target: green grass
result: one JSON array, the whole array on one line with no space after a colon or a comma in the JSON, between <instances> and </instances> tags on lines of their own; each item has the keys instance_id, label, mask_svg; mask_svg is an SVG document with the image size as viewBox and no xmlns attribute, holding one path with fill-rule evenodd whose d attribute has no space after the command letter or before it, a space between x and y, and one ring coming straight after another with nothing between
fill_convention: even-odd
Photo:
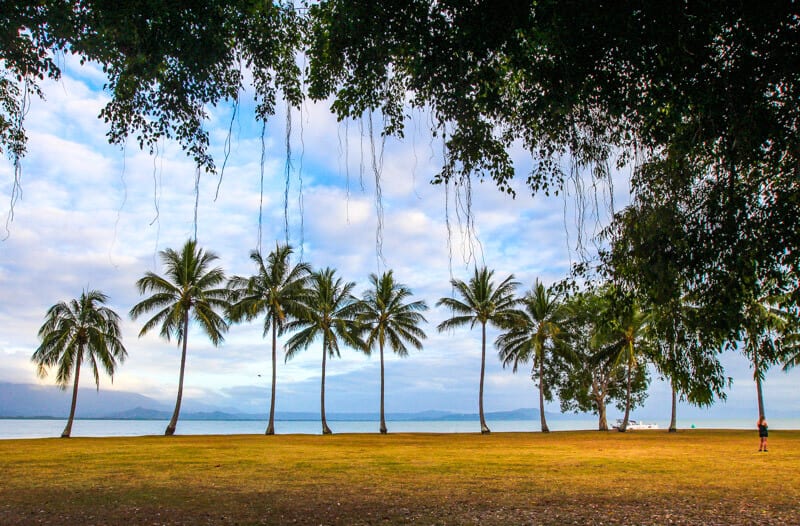
<instances>
[{"instance_id":1,"label":"green grass","mask_svg":"<svg viewBox=\"0 0 800 526\"><path fill-rule=\"evenodd\" d=\"M673 435L662 431L612 432L500 433L487 436L464 434L419 434L304 436L214 436L0 440L0 524L404 524L412 522L419 524L773 524L800 523L800 431L771 431L770 453L757 453L758 441L755 431L686 430Z\"/></svg>"}]
</instances>

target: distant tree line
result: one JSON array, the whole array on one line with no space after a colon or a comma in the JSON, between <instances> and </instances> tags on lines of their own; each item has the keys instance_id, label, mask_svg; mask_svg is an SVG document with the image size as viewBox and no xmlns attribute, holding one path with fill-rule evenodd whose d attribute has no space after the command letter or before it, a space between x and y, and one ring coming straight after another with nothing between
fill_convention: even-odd
<instances>
[{"instance_id":1,"label":"distant tree line","mask_svg":"<svg viewBox=\"0 0 800 526\"><path fill-rule=\"evenodd\" d=\"M669 381L673 392L671 431L675 430L677 396L699 405L708 405L725 396L726 379L718 358L725 345L736 345L751 360L758 389L759 413L764 414L760 380L771 365L782 362L786 371L800 361L798 317L779 308L773 298L764 298L749 306L746 338L740 342L709 341L684 321L697 313L689 298L668 307L649 303L610 282L580 289L559 284L548 287L536 280L531 289L520 297L515 292L520 285L511 274L497 283L492 269L476 268L470 280L451 279L454 296L440 298L436 305L448 309L450 316L436 327L442 332L466 325L481 328L479 407L481 433L489 433L483 404L487 325L493 325L500 331L494 343L500 360L516 372L521 365L531 363L530 377L538 384L541 431L548 432L543 403L558 396L563 411L589 411L598 415L598 429L607 431L606 406L612 403L625 412L619 431L626 431L631 410L644 402L649 381L648 363ZM130 309L132 319L148 316L138 336L157 330L167 341L174 337L182 350L175 409L164 434L173 435L180 415L190 326L199 327L216 347L232 324L262 318L263 336L271 339L272 384L267 434L274 434L274 425L278 336L288 336L284 344L286 361L315 344L321 344L320 412L323 435L331 433L325 413L325 377L328 358L339 357L344 346L369 355L377 348L380 358L380 433L387 433L384 411L384 350L407 357L409 348L423 348L426 301L414 300L411 289L396 280L392 271L369 276L369 285L360 299L353 294L355 283L345 281L331 268L314 270L307 262L292 263L292 247L278 244L266 257L255 249L249 256L256 269L254 275L226 277L222 268L213 265L218 256L189 239L180 250L167 249L160 252L164 274L148 272L135 284L145 298ZM43 378L53 366L57 371L56 381L63 389L73 380L72 405L63 436L69 438L75 412L81 364L89 363L99 389L99 368L113 376L128 354L121 341L120 317L105 305L109 298L100 291L90 290L68 303L60 302L49 309L39 333L41 344L31 357Z\"/></svg>"}]
</instances>

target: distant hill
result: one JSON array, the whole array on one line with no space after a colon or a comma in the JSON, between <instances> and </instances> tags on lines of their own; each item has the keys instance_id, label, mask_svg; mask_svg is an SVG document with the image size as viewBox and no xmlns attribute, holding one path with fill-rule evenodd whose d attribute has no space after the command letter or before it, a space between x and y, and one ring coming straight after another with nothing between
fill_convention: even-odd
<instances>
[{"instance_id":1,"label":"distant hill","mask_svg":"<svg viewBox=\"0 0 800 526\"><path fill-rule=\"evenodd\" d=\"M172 415L173 405L172 399L166 402L136 393L103 389L99 391L91 386L80 389L76 417L84 419L168 420ZM23 384L0 382L0 418L46 418L65 419L68 415L72 391L68 389L63 391L52 385ZM181 414L182 420L241 420L264 421L268 418L265 411L253 414L240 412L234 407L222 407L208 404L189 398L184 398ZM719 404L710 409L689 407L679 408L679 418L685 421L738 418L753 412L751 407L741 407L730 404ZM396 422L419 421L478 421L478 414L436 410L405 413L386 413L387 420ZM487 412L486 417L490 424L494 421L539 421L539 410L532 408L521 408L511 411ZM637 410L634 418L646 421L656 420L667 423L669 406L652 405ZM313 406L310 411L276 411L276 419L280 421L317 421L320 417L318 409ZM376 421L380 416L375 412L333 412L327 414L328 421ZM790 407L769 411L769 418L800 418L800 408L796 404ZM546 412L547 421L586 419L596 420L596 416L588 414L567 414ZM613 422L617 415L612 411L608 422Z\"/></svg>"},{"instance_id":2,"label":"distant hill","mask_svg":"<svg viewBox=\"0 0 800 526\"><path fill-rule=\"evenodd\" d=\"M72 392L71 388L64 391L53 385L44 386L28 384L0 383L0 417L47 417L66 418L69 413ZM76 418L98 418L117 410L139 407L148 407L160 410L168 410L167 406L157 400L135 393L105 390L99 391L92 388L79 388L79 402L76 409Z\"/></svg>"},{"instance_id":3,"label":"distant hill","mask_svg":"<svg viewBox=\"0 0 800 526\"><path fill-rule=\"evenodd\" d=\"M79 401L76 412L76 418L91 419L161 420L168 420L172 414L172 406L137 393L80 388ZM67 418L71 396L71 390L62 391L55 386L42 386L29 384L0 383L0 418ZM193 404L203 409L191 411L187 406L181 413L182 420L266 420L265 413L253 414L224 410L202 404ZM405 413L387 413L386 418L390 421L469 421L478 419L477 413L458 413L434 410ZM525 408L512 411L486 412L486 419L490 421L507 420L539 420L538 409ZM380 416L376 413L339 412L326 414L329 421L375 421ZM316 421L320 416L318 411L301 412L276 411L276 419L280 421ZM576 418L576 415L564 415L556 413L545 413L549 420Z\"/></svg>"},{"instance_id":4,"label":"distant hill","mask_svg":"<svg viewBox=\"0 0 800 526\"><path fill-rule=\"evenodd\" d=\"M470 421L479 419L477 414L470 414L454 413L443 411L425 411L409 413L386 413L386 419L394 422L409 421ZM181 412L181 420L266 420L266 414L234 413L219 411L211 412ZM171 410L155 410L138 407L130 410L105 414L102 418L111 419L136 420L168 420L171 416ZM495 412L486 412L486 420L529 420L539 420L539 411L535 409L518 409L513 411ZM373 421L379 419L379 413L360 413L334 412L326 415L329 421ZM317 421L320 417L319 412L285 412L277 411L275 420L282 421ZM557 420L564 417L559 414L546 413L547 418Z\"/></svg>"}]
</instances>

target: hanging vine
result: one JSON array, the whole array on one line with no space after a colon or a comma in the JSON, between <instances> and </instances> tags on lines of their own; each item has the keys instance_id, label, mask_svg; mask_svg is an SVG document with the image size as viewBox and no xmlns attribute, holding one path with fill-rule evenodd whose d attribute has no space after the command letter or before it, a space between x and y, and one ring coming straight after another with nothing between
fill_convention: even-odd
<instances>
[{"instance_id":1,"label":"hanging vine","mask_svg":"<svg viewBox=\"0 0 800 526\"><path fill-rule=\"evenodd\" d=\"M24 122L30 108L31 85L27 79L23 80L21 94L18 88L5 78L0 78L3 82L4 88L9 89L14 88L8 96L5 102L9 105L8 112L16 117L11 135L16 138L11 141L10 149L13 166L13 177L11 193L9 201L9 211L6 218L5 227L6 233L2 240L7 240L11 233L10 226L14 219L16 203L22 198L23 191L22 186L22 158L25 152L24 139ZM19 103L14 102L14 93L19 93Z\"/></svg>"},{"instance_id":2,"label":"hanging vine","mask_svg":"<svg viewBox=\"0 0 800 526\"><path fill-rule=\"evenodd\" d=\"M193 225L194 229L193 238L196 242L197 239L198 223L199 195L200 197L200 167L198 166L195 170L195 178L194 191L195 199L194 208Z\"/></svg>"},{"instance_id":3,"label":"hanging vine","mask_svg":"<svg viewBox=\"0 0 800 526\"><path fill-rule=\"evenodd\" d=\"M224 174L231 152L233 126L236 121L239 111L239 93L238 90L236 94L233 98L231 116L223 147L223 162L221 166L215 193L214 202L216 202L218 198Z\"/></svg>"},{"instance_id":4,"label":"hanging vine","mask_svg":"<svg viewBox=\"0 0 800 526\"><path fill-rule=\"evenodd\" d=\"M376 232L375 236L376 248L376 257L379 268L386 263L383 252L384 207L383 206L382 185L381 180L383 168L383 160L385 144L385 135L381 134L380 151L376 153L375 134L373 126L373 111L368 112L368 128L370 140L370 144L371 166L374 178L375 188L375 196L374 201L376 213Z\"/></svg>"},{"instance_id":5,"label":"hanging vine","mask_svg":"<svg viewBox=\"0 0 800 526\"><path fill-rule=\"evenodd\" d=\"M260 141L260 148L261 146L259 169L260 169L259 200L258 225L257 250L261 253L263 237L263 210L265 166L266 154L266 145L265 141L266 129L266 121L262 120L261 124Z\"/></svg>"},{"instance_id":6,"label":"hanging vine","mask_svg":"<svg viewBox=\"0 0 800 526\"><path fill-rule=\"evenodd\" d=\"M291 103L286 99L285 139L285 158L284 181L284 227L285 241L288 246L289 243L289 196L291 180L292 166L292 157L291 140L292 128Z\"/></svg>"},{"instance_id":7,"label":"hanging vine","mask_svg":"<svg viewBox=\"0 0 800 526\"><path fill-rule=\"evenodd\" d=\"M300 133L299 135L301 148L299 160L298 175L298 205L300 221L300 238L299 242L300 246L300 260L302 261L304 256L305 234L304 221L305 217L304 212L304 206L303 195L304 187L303 174L305 150L305 145L304 128L302 116L305 103L301 101L300 108Z\"/></svg>"},{"instance_id":8,"label":"hanging vine","mask_svg":"<svg viewBox=\"0 0 800 526\"><path fill-rule=\"evenodd\" d=\"M112 242L109 248L109 262L117 269L117 265L113 263L112 252L117 240L118 233L118 229L121 219L122 212L128 200L128 192L126 178L125 179L127 163L127 142L122 144L122 167L120 173L120 182L123 192L122 201L116 211L116 215L113 232Z\"/></svg>"}]
</instances>

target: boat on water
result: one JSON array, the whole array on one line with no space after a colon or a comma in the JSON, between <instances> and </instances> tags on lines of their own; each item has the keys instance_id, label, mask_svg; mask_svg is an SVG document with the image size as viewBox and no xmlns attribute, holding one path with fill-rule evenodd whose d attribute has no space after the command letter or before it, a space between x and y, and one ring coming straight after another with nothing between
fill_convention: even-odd
<instances>
[{"instance_id":1,"label":"boat on water","mask_svg":"<svg viewBox=\"0 0 800 526\"><path fill-rule=\"evenodd\" d=\"M647 423L630 419L628 423L626 430L658 429L659 429L659 425L655 423ZM624 419L617 419L615 424L611 426L614 429L619 429L622 425Z\"/></svg>"}]
</instances>

